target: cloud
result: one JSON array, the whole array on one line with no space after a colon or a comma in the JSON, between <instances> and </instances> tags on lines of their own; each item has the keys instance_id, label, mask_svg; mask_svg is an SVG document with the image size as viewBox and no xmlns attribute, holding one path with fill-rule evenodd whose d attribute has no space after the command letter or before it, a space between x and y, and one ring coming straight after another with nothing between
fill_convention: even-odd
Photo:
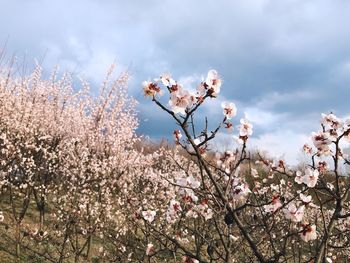
<instances>
[{"instance_id":1,"label":"cloud","mask_svg":"<svg viewBox=\"0 0 350 263\"><path fill-rule=\"evenodd\" d=\"M211 68L217 69L225 81L218 101L212 101L200 111L199 120L208 115L212 123L218 122L221 117L220 101L232 99L239 107L239 118L245 114L254 121L256 141L262 145L271 140L274 133L281 141L285 130L292 141L298 142L302 135L309 134L316 127L320 112L332 111L340 115L350 114L348 103L350 92L349 64L350 58L350 30L345 30L350 10L350 2L343 0L288 0L284 1L270 0L237 1L221 0L186 1L156 0L145 1L97 0L58 1L40 0L6 0L1 3L3 12L0 18L0 43L5 41L8 35L8 54L15 53L22 58L25 54L29 65L34 58L44 57L44 68L49 69L59 63L62 68L87 77L96 88L102 80L110 64L116 61L120 70L127 69L131 72L130 93L140 101L139 109L142 121L139 131L155 137L166 136L177 126L160 111L154 110L143 97L140 87L142 80L153 78L164 72L169 72L188 87L194 88L197 81ZM270 151L281 152L282 147L273 146Z\"/></svg>"},{"instance_id":2,"label":"cloud","mask_svg":"<svg viewBox=\"0 0 350 263\"><path fill-rule=\"evenodd\" d=\"M270 112L257 107L248 107L244 109L245 113L245 117L255 124L256 125L263 128L274 129L276 125L277 125L279 121L281 123L287 117L286 114L282 114Z\"/></svg>"},{"instance_id":3,"label":"cloud","mask_svg":"<svg viewBox=\"0 0 350 263\"><path fill-rule=\"evenodd\" d=\"M260 151L266 151L270 157L276 159L280 159L285 160L288 164L293 165L297 165L302 159L303 155L301 150L304 144L310 141L309 137L302 133L297 133L291 130L280 130L278 129L269 133L265 133L251 139L250 146L252 148L258 149Z\"/></svg>"}]
</instances>

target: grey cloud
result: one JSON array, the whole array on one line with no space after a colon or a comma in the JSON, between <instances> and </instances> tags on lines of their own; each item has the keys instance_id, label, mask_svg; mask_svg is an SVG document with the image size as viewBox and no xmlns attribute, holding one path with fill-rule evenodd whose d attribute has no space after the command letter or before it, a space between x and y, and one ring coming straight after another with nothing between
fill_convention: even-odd
<instances>
[{"instance_id":1,"label":"grey cloud","mask_svg":"<svg viewBox=\"0 0 350 263\"><path fill-rule=\"evenodd\" d=\"M167 120L163 112L149 109L149 103L143 98L140 88L141 80L155 77L164 72L170 72L178 79L194 74L198 76L205 74L208 69L216 68L224 78L221 97L229 100L233 100L241 106L239 110L243 114L245 108L253 107L271 115L286 117L282 121L276 117L274 123L256 125L256 137L275 130L296 128L299 133L309 133L312 129L303 127L322 111L334 111L342 115L349 115L348 100L350 96L350 31L346 29L350 7L350 2L343 0L275 0L233 1L225 0L181 1L159 0L141 1L83 0L71 1L27 0L3 0L0 4L2 10L6 10L0 18L0 42L8 38L8 52L27 53L28 60L45 55L45 66L49 68L58 63L65 68L85 75L95 84L102 80L107 67L116 59L122 69L128 68L132 74L130 85L131 92L141 103L139 108L140 112L141 126L139 131L158 137L169 133L175 126L173 122ZM200 116L210 115L216 118L220 113L219 105L214 112L205 107Z\"/></svg>"}]
</instances>

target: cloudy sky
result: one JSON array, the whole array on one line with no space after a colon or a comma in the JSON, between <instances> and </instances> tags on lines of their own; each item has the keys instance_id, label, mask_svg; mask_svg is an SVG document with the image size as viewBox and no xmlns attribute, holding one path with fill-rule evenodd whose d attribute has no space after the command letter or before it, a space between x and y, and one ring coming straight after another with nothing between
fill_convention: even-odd
<instances>
[{"instance_id":1,"label":"cloudy sky","mask_svg":"<svg viewBox=\"0 0 350 263\"><path fill-rule=\"evenodd\" d=\"M334 112L341 116L350 116L349 100L350 96L350 1L344 0L187 0L127 0L0 0L0 7L3 12L0 17L0 43L7 43L7 53L14 53L30 62L44 57L44 67L49 69L58 64L64 69L87 77L96 88L102 80L109 65L116 61L120 69L128 69L131 73L130 92L140 103L139 107L141 124L139 132L155 138L167 137L175 127L163 112L152 107L143 96L140 87L142 80L155 77L164 72L171 72L173 77L189 87L193 87L210 68L217 69L225 81L219 98L203 108L200 118L207 114L214 124L221 112L220 102L226 100L233 101L238 105L240 116L246 115L255 125L253 144L266 149L277 157L282 156L294 163L298 159L296 152L317 126L321 112ZM228 136L222 135L222 141L231 140Z\"/></svg>"}]
</instances>

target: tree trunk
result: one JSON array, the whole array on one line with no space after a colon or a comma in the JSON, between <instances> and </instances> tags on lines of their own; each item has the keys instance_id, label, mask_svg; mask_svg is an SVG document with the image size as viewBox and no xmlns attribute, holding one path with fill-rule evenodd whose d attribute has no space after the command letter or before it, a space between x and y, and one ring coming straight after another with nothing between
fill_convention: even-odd
<instances>
[{"instance_id":1,"label":"tree trunk","mask_svg":"<svg viewBox=\"0 0 350 263\"><path fill-rule=\"evenodd\" d=\"M16 256L19 260L21 256L21 248L20 244L21 240L19 239L21 239L20 228L20 223L17 222L16 229Z\"/></svg>"}]
</instances>

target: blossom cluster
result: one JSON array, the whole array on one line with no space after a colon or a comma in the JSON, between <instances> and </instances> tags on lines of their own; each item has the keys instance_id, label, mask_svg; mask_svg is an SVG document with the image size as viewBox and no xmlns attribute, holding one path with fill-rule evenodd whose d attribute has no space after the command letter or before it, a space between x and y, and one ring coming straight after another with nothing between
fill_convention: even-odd
<instances>
[{"instance_id":1,"label":"blossom cluster","mask_svg":"<svg viewBox=\"0 0 350 263\"><path fill-rule=\"evenodd\" d=\"M150 96L157 106L170 116L179 127L173 133L176 149L172 158L176 164L164 178L175 190L172 197L166 198L167 207L161 208L158 202L157 215L150 232L159 231L163 234L163 238L152 240L152 250L161 250L163 242L171 242L167 248L171 251L181 250L185 255L182 262L222 261L245 262L246 258L254 258L261 262L286 262L283 258L298 258L308 262L332 262L336 259L342 260L349 255L349 247L346 242L341 242L339 238L346 236L347 221L350 216L347 198L350 187L348 180L339 174L340 159L346 166L350 164L347 156L342 149L343 143L348 143L350 135L350 120L342 120L333 114L322 114L321 124L322 130L311 135L314 147L304 144L303 151L311 157L311 163L294 169L281 160L270 160L257 152L253 158L247 149L247 143L253 132L253 125L245 118L241 118L237 127L239 134L231 138L239 143L236 149L222 151L219 149L213 150L210 144L221 128L232 130L232 120L237 114L237 106L231 102L221 102L223 118L215 130L208 131L207 121L204 129L196 133L194 118L197 111L206 100L218 98L221 88L222 81L216 70L210 70L194 92L186 89L168 74L161 75L158 80L143 82L145 96ZM246 251L235 250L238 241L250 248ZM168 103L161 102L166 90L170 94ZM223 235L227 226L232 227L228 236ZM340 249L327 246L334 241ZM206 247L207 254L197 253ZM330 237L329 230L338 233ZM164 217L167 225L162 224ZM305 242L310 243L306 248Z\"/></svg>"},{"instance_id":2,"label":"blossom cluster","mask_svg":"<svg viewBox=\"0 0 350 263\"><path fill-rule=\"evenodd\" d=\"M350 120L338 118L334 113L321 115L321 130L311 134L312 145L304 144L303 153L311 160L292 168L283 160L273 159L249 148L250 139L253 134L253 125L239 112L234 102L218 102L218 112L222 113L222 118L213 129L212 120L197 120L197 113L208 100L219 100L223 82L217 71L211 69L194 90L182 85L169 74L164 74L153 80L143 82L143 93L177 124L172 134L175 143L155 145L135 133L138 123L135 111L135 101L126 95L128 75L124 73L111 82L111 69L97 98L90 95L87 82L83 82L83 90L73 91L71 78L67 74L59 78L55 72L49 80L43 78L41 69L37 68L31 75L23 78L13 76L3 68L0 75L0 182L1 205L0 218L1 248L3 240L13 240L13 250L18 257L36 257L52 262L81 261L96 258L102 262L309 262L344 262L350 255L350 206L349 201L350 181L344 172L350 161L344 149L350 145ZM223 129L235 143L231 148L214 148L214 140Z\"/></svg>"}]
</instances>

